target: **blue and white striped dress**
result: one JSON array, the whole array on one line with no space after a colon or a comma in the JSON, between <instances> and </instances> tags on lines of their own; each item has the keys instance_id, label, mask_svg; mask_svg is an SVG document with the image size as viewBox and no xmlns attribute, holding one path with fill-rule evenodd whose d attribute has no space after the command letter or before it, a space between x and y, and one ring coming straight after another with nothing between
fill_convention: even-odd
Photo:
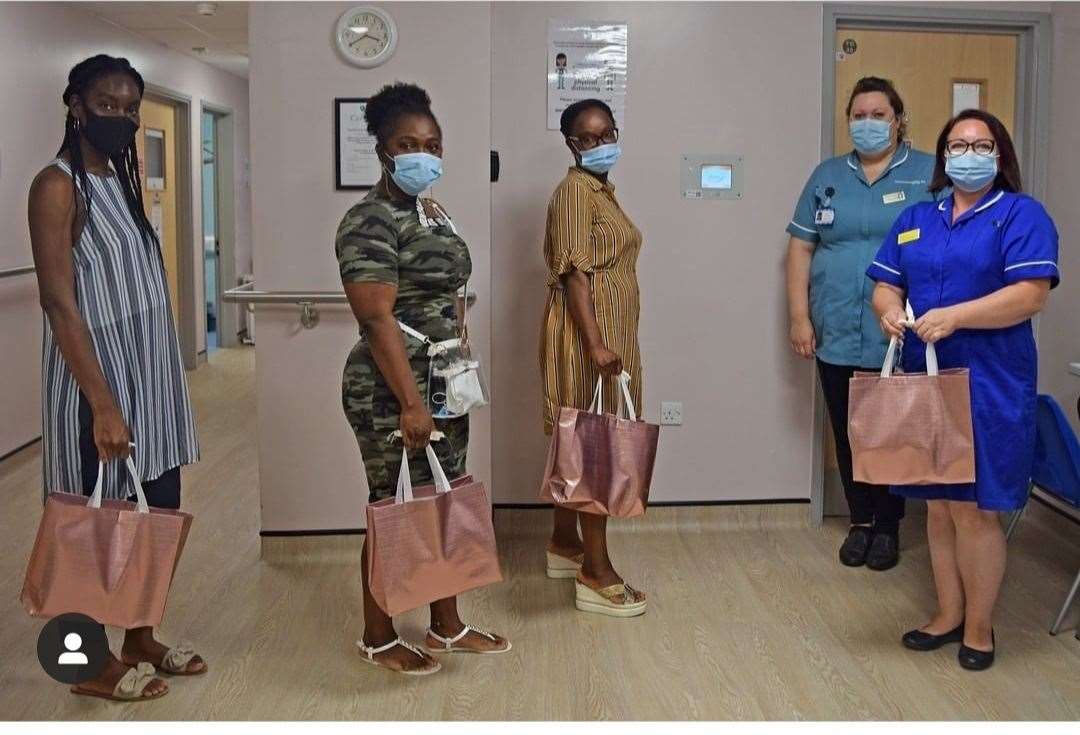
<instances>
[{"instance_id":1,"label":"blue and white striped dress","mask_svg":"<svg viewBox=\"0 0 1080 735\"><path fill-rule=\"evenodd\" d=\"M146 242L132 217L117 176L103 177L88 174L91 191L90 217L73 249L74 276L79 310L86 323L98 361L136 444L132 457L143 481L154 480L170 469L197 461L199 453L188 390L170 305L167 283L160 248ZM45 491L82 493L78 414L79 388L65 361L46 316L43 327L43 471ZM121 463L114 462L106 467L104 497L125 499L133 490ZM72 177L70 164L59 158L53 164Z\"/></svg>"}]
</instances>

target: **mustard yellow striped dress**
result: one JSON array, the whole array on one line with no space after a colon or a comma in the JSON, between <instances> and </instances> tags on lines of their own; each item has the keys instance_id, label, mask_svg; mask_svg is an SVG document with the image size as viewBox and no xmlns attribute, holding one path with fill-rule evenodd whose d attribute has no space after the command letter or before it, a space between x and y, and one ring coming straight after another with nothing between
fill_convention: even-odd
<instances>
[{"instance_id":1,"label":"mustard yellow striped dress","mask_svg":"<svg viewBox=\"0 0 1080 735\"><path fill-rule=\"evenodd\" d=\"M540 352L544 391L544 433L551 434L561 406L585 409L591 404L598 374L587 353L572 317L560 277L576 269L590 276L597 322L606 346L621 357L626 371L631 375L631 392L636 408L641 412L643 388L638 332L640 303L636 264L642 243L642 235L625 214L615 198L614 187L580 168L573 167L554 192L548 208L544 250L548 271L548 290ZM604 400L605 410L614 410L617 384L612 379L605 388Z\"/></svg>"}]
</instances>

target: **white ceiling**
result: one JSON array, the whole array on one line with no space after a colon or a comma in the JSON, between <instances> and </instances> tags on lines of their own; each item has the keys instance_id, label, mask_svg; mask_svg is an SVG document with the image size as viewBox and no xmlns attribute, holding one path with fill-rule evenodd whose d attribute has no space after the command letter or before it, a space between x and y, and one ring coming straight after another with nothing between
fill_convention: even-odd
<instances>
[{"instance_id":1,"label":"white ceiling","mask_svg":"<svg viewBox=\"0 0 1080 735\"><path fill-rule=\"evenodd\" d=\"M170 48L238 76L248 78L248 2L224 1L216 2L216 13L211 16L200 15L196 10L198 2L77 2L72 4L82 10L139 35L149 38ZM204 52L192 49L205 48Z\"/></svg>"}]
</instances>

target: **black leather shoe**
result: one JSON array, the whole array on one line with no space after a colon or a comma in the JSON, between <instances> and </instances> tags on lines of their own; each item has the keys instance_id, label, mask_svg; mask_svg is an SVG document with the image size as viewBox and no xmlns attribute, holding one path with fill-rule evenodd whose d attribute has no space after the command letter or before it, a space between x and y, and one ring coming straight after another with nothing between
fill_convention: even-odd
<instances>
[{"instance_id":1,"label":"black leather shoe","mask_svg":"<svg viewBox=\"0 0 1080 735\"><path fill-rule=\"evenodd\" d=\"M903 645L911 650L922 651L933 651L947 644L962 642L964 627L962 623L958 627L942 635L935 635L916 629L905 633L902 638Z\"/></svg>"},{"instance_id":2,"label":"black leather shoe","mask_svg":"<svg viewBox=\"0 0 1080 735\"><path fill-rule=\"evenodd\" d=\"M866 566L873 570L880 571L891 569L899 562L899 548L898 535L891 533L874 533L869 550L866 556Z\"/></svg>"},{"instance_id":3,"label":"black leather shoe","mask_svg":"<svg viewBox=\"0 0 1080 735\"><path fill-rule=\"evenodd\" d=\"M839 559L844 566L855 567L862 566L866 560L872 537L871 527L859 526L852 526L846 539L839 551Z\"/></svg>"},{"instance_id":4,"label":"black leather shoe","mask_svg":"<svg viewBox=\"0 0 1080 735\"><path fill-rule=\"evenodd\" d=\"M965 669L975 671L980 671L990 668L993 664L995 658L996 641L992 630L992 644L995 648L988 652L986 652L971 648L965 645L961 645L958 655L958 660L961 666Z\"/></svg>"}]
</instances>

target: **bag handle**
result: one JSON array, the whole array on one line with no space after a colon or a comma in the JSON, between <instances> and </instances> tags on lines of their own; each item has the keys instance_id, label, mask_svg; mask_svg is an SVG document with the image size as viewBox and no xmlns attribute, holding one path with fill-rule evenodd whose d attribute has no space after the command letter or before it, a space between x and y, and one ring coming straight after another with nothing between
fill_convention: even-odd
<instances>
[{"instance_id":1,"label":"bag handle","mask_svg":"<svg viewBox=\"0 0 1080 735\"><path fill-rule=\"evenodd\" d=\"M892 376L899 346L902 344L902 339L894 336L890 340L880 377L887 378ZM936 350L932 343L925 343L925 357L928 376L937 376L939 372ZM906 302L907 326L913 326L915 322L914 314L910 302Z\"/></svg>"},{"instance_id":2,"label":"bag handle","mask_svg":"<svg viewBox=\"0 0 1080 735\"><path fill-rule=\"evenodd\" d=\"M616 416L620 418L624 410L628 419L632 421L637 421L637 413L629 389L629 383L632 377L624 370L616 379L619 385L618 397L619 401ZM589 412L603 415L603 383L604 377L600 376L597 382L592 403L589 408Z\"/></svg>"},{"instance_id":3,"label":"bag handle","mask_svg":"<svg viewBox=\"0 0 1080 735\"><path fill-rule=\"evenodd\" d=\"M461 237L452 219L442 206L433 199L427 199L436 213L456 236ZM428 336L410 327L399 320L398 324L402 330L430 348L434 344ZM465 303L462 315L462 321L460 333L462 342L467 343L468 281L464 285L465 293ZM425 226L429 226L431 220L425 212L421 198L417 196L416 205L419 221Z\"/></svg>"},{"instance_id":4,"label":"bag handle","mask_svg":"<svg viewBox=\"0 0 1080 735\"><path fill-rule=\"evenodd\" d=\"M409 466L408 450L403 448L402 460L395 496L395 505L414 501L413 488ZM433 448L430 443L424 447L431 470L437 493L447 493L451 491L450 483L441 465Z\"/></svg>"},{"instance_id":5,"label":"bag handle","mask_svg":"<svg viewBox=\"0 0 1080 735\"><path fill-rule=\"evenodd\" d=\"M136 468L130 454L125 460L125 464L133 483L137 500L137 513L149 513L149 506ZM91 508L100 508L103 494L104 468L104 462L99 460L97 478L94 490L86 507ZM134 444L129 445L134 448Z\"/></svg>"}]
</instances>

